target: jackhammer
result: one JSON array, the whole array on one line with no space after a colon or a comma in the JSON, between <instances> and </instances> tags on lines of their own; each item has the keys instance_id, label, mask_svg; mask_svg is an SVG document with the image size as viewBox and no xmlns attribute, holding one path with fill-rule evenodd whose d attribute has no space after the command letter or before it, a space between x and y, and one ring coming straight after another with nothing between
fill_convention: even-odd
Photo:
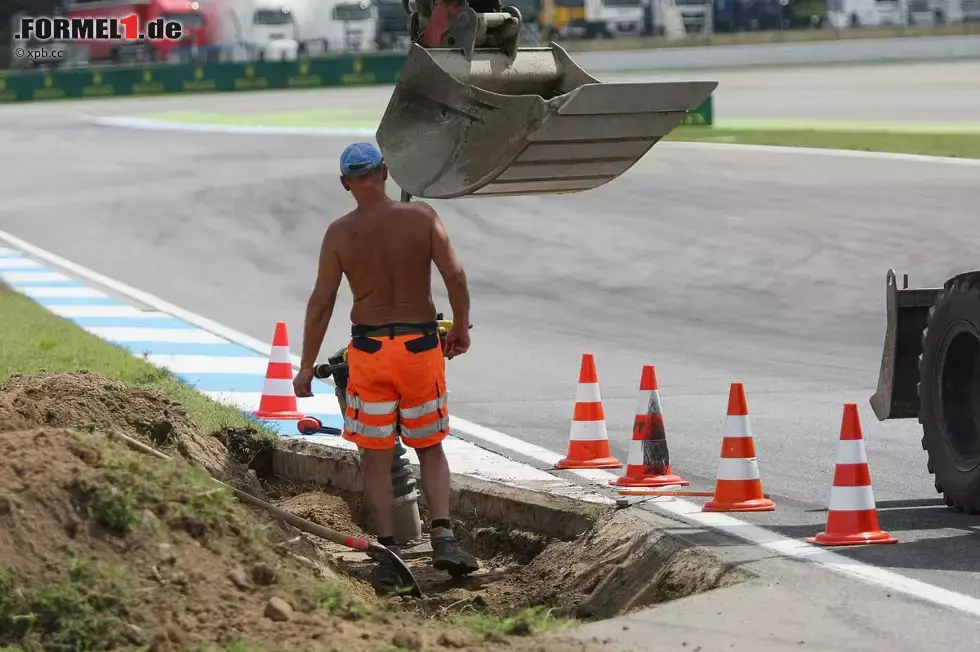
<instances>
[{"instance_id":1,"label":"jackhammer","mask_svg":"<svg viewBox=\"0 0 980 652\"><path fill-rule=\"evenodd\" d=\"M419 490L412 472L406 449L397 436L391 468L392 485L394 500L395 536L397 544L402 545L421 540L422 527L418 504ZM314 366L314 377L325 380L332 377L335 385L335 392L342 414L346 414L346 391L349 374L346 346L328 358L327 363ZM339 435L342 431L322 424L319 420L313 417L304 417L297 425L299 431L304 434L313 434L317 433ZM445 320L443 313L437 313L437 318L440 341L444 350L446 337L453 324L452 320ZM363 449L359 448L359 452L363 457ZM396 423L396 431L400 427Z\"/></svg>"}]
</instances>

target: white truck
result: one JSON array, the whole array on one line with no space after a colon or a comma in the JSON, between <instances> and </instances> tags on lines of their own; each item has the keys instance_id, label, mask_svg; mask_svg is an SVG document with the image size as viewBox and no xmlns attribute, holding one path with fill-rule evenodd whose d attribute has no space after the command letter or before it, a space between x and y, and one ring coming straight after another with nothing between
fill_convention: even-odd
<instances>
[{"instance_id":1,"label":"white truck","mask_svg":"<svg viewBox=\"0 0 980 652\"><path fill-rule=\"evenodd\" d=\"M980 0L908 0L908 10L909 24L920 25L940 25L961 23L967 21L975 21L980 20Z\"/></svg>"},{"instance_id":2,"label":"white truck","mask_svg":"<svg viewBox=\"0 0 980 652\"><path fill-rule=\"evenodd\" d=\"M710 0L674 0L663 3L665 11L675 11L679 14L683 29L683 35L698 35L707 36L713 34L714 19L713 4ZM673 35L668 32L668 36Z\"/></svg>"},{"instance_id":3,"label":"white truck","mask_svg":"<svg viewBox=\"0 0 980 652\"><path fill-rule=\"evenodd\" d=\"M244 42L251 56L270 60L295 59L300 53L317 54L333 51L361 51L377 49L376 42L378 11L372 0L234 0L234 13L239 26L238 42Z\"/></svg>"},{"instance_id":4,"label":"white truck","mask_svg":"<svg viewBox=\"0 0 980 652\"><path fill-rule=\"evenodd\" d=\"M258 0L254 5L251 14L249 43L261 58L268 60L294 60L298 57L300 46L300 33L291 9L288 5Z\"/></svg>"},{"instance_id":5,"label":"white truck","mask_svg":"<svg viewBox=\"0 0 980 652\"><path fill-rule=\"evenodd\" d=\"M906 0L828 0L827 11L827 23L832 28L840 29L908 25L908 6Z\"/></svg>"},{"instance_id":6,"label":"white truck","mask_svg":"<svg viewBox=\"0 0 980 652\"><path fill-rule=\"evenodd\" d=\"M357 51L368 51L377 49L378 26L379 21L377 5L371 0L348 0L340 2L325 0L322 5L330 7L330 15L327 22L330 26L328 39L332 50Z\"/></svg>"},{"instance_id":7,"label":"white truck","mask_svg":"<svg viewBox=\"0 0 980 652\"><path fill-rule=\"evenodd\" d=\"M638 35L642 33L644 22L644 13L643 0L581 0L581 4L574 2L555 3L557 7L563 8L565 13L573 16L577 4L580 9L579 17L566 20L559 30L562 35L589 39L598 38L611 38L621 35Z\"/></svg>"}]
</instances>

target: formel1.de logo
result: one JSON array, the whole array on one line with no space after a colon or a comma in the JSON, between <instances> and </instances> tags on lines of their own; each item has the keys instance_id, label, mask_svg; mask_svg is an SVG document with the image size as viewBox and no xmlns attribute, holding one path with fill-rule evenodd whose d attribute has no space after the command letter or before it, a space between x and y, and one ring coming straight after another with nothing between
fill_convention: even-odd
<instances>
[{"instance_id":1,"label":"formel1.de logo","mask_svg":"<svg viewBox=\"0 0 980 652\"><path fill-rule=\"evenodd\" d=\"M109 40L140 41L181 40L183 27L179 21L169 20L159 17L140 26L138 14L132 14L124 17L82 17L78 18L56 17L25 17L21 19L19 33L15 35L15 39L37 41L74 41Z\"/></svg>"}]
</instances>

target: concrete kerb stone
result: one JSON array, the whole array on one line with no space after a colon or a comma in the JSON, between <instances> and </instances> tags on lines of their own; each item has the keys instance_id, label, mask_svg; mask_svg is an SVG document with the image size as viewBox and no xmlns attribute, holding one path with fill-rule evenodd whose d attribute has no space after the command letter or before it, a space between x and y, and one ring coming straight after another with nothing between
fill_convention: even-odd
<instances>
[{"instance_id":1,"label":"concrete kerb stone","mask_svg":"<svg viewBox=\"0 0 980 652\"><path fill-rule=\"evenodd\" d=\"M546 537L570 541L590 530L608 510L595 504L546 493L522 489L465 476L453 475L451 482L451 511L468 520L535 532ZM359 454L354 451L323 446L296 439L283 439L277 441L272 460L273 472L275 476L294 483L312 483L325 488L332 488L345 492L360 493L362 486ZM419 478L418 466L413 465L413 473ZM420 496L419 504L425 506L424 496Z\"/></svg>"},{"instance_id":2,"label":"concrete kerb stone","mask_svg":"<svg viewBox=\"0 0 980 652\"><path fill-rule=\"evenodd\" d=\"M620 509L462 476L453 476L451 506L454 515L473 526L530 532L553 541L525 567L530 579L539 576L541 583L562 587L556 599L574 610L578 617L589 620L606 619L655 605L742 583L757 576L737 562L724 560L714 552L696 544L682 533L687 526L639 507ZM287 482L315 485L344 492L359 493L361 489L360 455L354 451L321 446L302 440L280 440L273 454L273 473Z\"/></svg>"}]
</instances>

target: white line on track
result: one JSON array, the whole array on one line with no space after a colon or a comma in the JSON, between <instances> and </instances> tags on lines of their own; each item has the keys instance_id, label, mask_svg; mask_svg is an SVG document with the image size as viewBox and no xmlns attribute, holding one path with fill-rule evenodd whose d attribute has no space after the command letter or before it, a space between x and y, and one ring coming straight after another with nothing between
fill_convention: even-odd
<instances>
[{"instance_id":1,"label":"white line on track","mask_svg":"<svg viewBox=\"0 0 980 652\"><path fill-rule=\"evenodd\" d=\"M352 137L375 136L377 128L337 127L301 127L262 125L241 125L210 123L193 123L124 116L101 117L97 116L85 116L87 120L103 126L150 130L181 131L261 135L314 135L340 137ZM975 159L842 149L819 148L675 141L661 141L657 147L722 150L837 157L973 166L980 166L980 159Z\"/></svg>"},{"instance_id":2,"label":"white line on track","mask_svg":"<svg viewBox=\"0 0 980 652\"><path fill-rule=\"evenodd\" d=\"M91 117L87 118L96 124L104 126L164 131L182 131L239 134L296 135L315 135L340 137L345 136L374 136L377 128L337 127L299 127L264 125L245 125L206 123L196 123L124 116L102 117Z\"/></svg>"},{"instance_id":3,"label":"white line on track","mask_svg":"<svg viewBox=\"0 0 980 652\"><path fill-rule=\"evenodd\" d=\"M132 306L118 305L47 305L47 309L62 317L69 318L128 318L151 319L171 319L172 315L167 313L144 311Z\"/></svg>"},{"instance_id":4,"label":"white line on track","mask_svg":"<svg viewBox=\"0 0 980 652\"><path fill-rule=\"evenodd\" d=\"M89 287L56 287L34 286L25 286L21 288L21 292L32 298L38 299L51 298L93 298L108 299L109 297L104 293Z\"/></svg>"},{"instance_id":5,"label":"white line on track","mask_svg":"<svg viewBox=\"0 0 980 652\"><path fill-rule=\"evenodd\" d=\"M827 568L912 597L980 617L980 599L909 578L885 569L860 562L827 549L781 535L722 513L704 513L698 504L678 498L654 499L656 507L700 525L714 529L788 557L816 563ZM90 269L67 260L0 230L0 241L73 274L104 286L120 294L219 335L235 343L264 355L269 355L270 345L169 303L150 294L104 276ZM452 429L552 466L561 456L551 451L457 417L451 417ZM601 470L576 472L597 484L608 486L608 481L618 476ZM298 366L299 358L291 354L294 365Z\"/></svg>"},{"instance_id":6,"label":"white line on track","mask_svg":"<svg viewBox=\"0 0 980 652\"><path fill-rule=\"evenodd\" d=\"M148 362L168 369L177 374L206 374L210 373L229 374L254 374L263 375L267 372L268 361L261 357L238 357L195 355L163 354L151 354L146 357Z\"/></svg>"},{"instance_id":7,"label":"white line on track","mask_svg":"<svg viewBox=\"0 0 980 652\"><path fill-rule=\"evenodd\" d=\"M0 272L0 280L10 284L20 284L29 285L33 283L58 282L68 282L72 280L69 277L56 272L36 271L9 271L7 272Z\"/></svg>"},{"instance_id":8,"label":"white line on track","mask_svg":"<svg viewBox=\"0 0 980 652\"><path fill-rule=\"evenodd\" d=\"M84 329L103 339L118 342L156 342L210 344L224 344L226 340L204 329L161 329L149 327L88 326Z\"/></svg>"}]
</instances>

